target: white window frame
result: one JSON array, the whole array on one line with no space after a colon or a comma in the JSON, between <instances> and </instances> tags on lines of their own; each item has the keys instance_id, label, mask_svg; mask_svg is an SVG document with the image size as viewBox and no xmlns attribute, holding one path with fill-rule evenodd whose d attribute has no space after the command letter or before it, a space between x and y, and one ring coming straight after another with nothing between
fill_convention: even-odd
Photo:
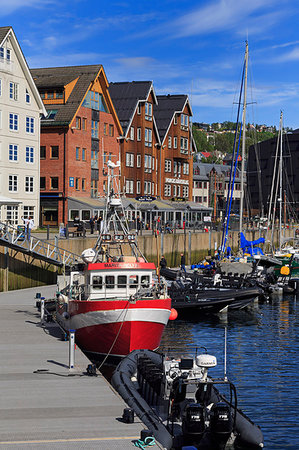
<instances>
[{"instance_id":1,"label":"white window frame","mask_svg":"<svg viewBox=\"0 0 299 450\"><path fill-rule=\"evenodd\" d=\"M10 131L17 132L19 129L19 115L14 113L9 113L9 129ZM12 128L11 126L12 124Z\"/></svg>"},{"instance_id":2,"label":"white window frame","mask_svg":"<svg viewBox=\"0 0 299 450\"><path fill-rule=\"evenodd\" d=\"M168 136L168 148L171 149L172 147L172 137L170 136Z\"/></svg>"},{"instance_id":3,"label":"white window frame","mask_svg":"<svg viewBox=\"0 0 299 450\"><path fill-rule=\"evenodd\" d=\"M134 141L134 137L135 133L134 131L134 127L131 127L130 130L130 140Z\"/></svg>"},{"instance_id":4,"label":"white window frame","mask_svg":"<svg viewBox=\"0 0 299 450\"><path fill-rule=\"evenodd\" d=\"M137 128L137 141L141 141L141 134L142 136L141 128Z\"/></svg>"},{"instance_id":5,"label":"white window frame","mask_svg":"<svg viewBox=\"0 0 299 450\"><path fill-rule=\"evenodd\" d=\"M26 163L33 164L34 162L34 147L28 146L26 146L25 153L25 159Z\"/></svg>"},{"instance_id":6,"label":"white window frame","mask_svg":"<svg viewBox=\"0 0 299 450\"><path fill-rule=\"evenodd\" d=\"M136 182L136 194L140 194L141 192L141 182L142 181L138 180Z\"/></svg>"},{"instance_id":7,"label":"white window frame","mask_svg":"<svg viewBox=\"0 0 299 450\"><path fill-rule=\"evenodd\" d=\"M15 82L11 81L9 83L9 97L11 100L18 101L19 95L19 84Z\"/></svg>"},{"instance_id":8,"label":"white window frame","mask_svg":"<svg viewBox=\"0 0 299 450\"><path fill-rule=\"evenodd\" d=\"M126 167L134 167L134 153L132 153L126 152Z\"/></svg>"},{"instance_id":9,"label":"white window frame","mask_svg":"<svg viewBox=\"0 0 299 450\"><path fill-rule=\"evenodd\" d=\"M28 193L33 193L34 191L34 177L32 176L25 176L25 192Z\"/></svg>"},{"instance_id":10,"label":"white window frame","mask_svg":"<svg viewBox=\"0 0 299 450\"><path fill-rule=\"evenodd\" d=\"M134 181L129 179L126 179L126 194L133 194L134 192Z\"/></svg>"},{"instance_id":11,"label":"white window frame","mask_svg":"<svg viewBox=\"0 0 299 450\"><path fill-rule=\"evenodd\" d=\"M31 104L31 96L27 88L26 87L25 94L25 100L26 104Z\"/></svg>"},{"instance_id":12,"label":"white window frame","mask_svg":"<svg viewBox=\"0 0 299 450\"><path fill-rule=\"evenodd\" d=\"M8 184L8 188L9 192L18 192L18 175L9 175Z\"/></svg>"},{"instance_id":13,"label":"white window frame","mask_svg":"<svg viewBox=\"0 0 299 450\"><path fill-rule=\"evenodd\" d=\"M137 114L140 115L141 113L141 103L139 102L137 106Z\"/></svg>"},{"instance_id":14,"label":"white window frame","mask_svg":"<svg viewBox=\"0 0 299 450\"><path fill-rule=\"evenodd\" d=\"M176 149L177 149L177 136L174 136L173 141L173 148Z\"/></svg>"},{"instance_id":15,"label":"white window frame","mask_svg":"<svg viewBox=\"0 0 299 450\"><path fill-rule=\"evenodd\" d=\"M165 159L165 172L171 172L171 164L172 166L171 161L172 163L171 159Z\"/></svg>"},{"instance_id":16,"label":"white window frame","mask_svg":"<svg viewBox=\"0 0 299 450\"><path fill-rule=\"evenodd\" d=\"M35 119L34 117L26 116L26 133L30 134L34 134L35 132Z\"/></svg>"},{"instance_id":17,"label":"white window frame","mask_svg":"<svg viewBox=\"0 0 299 450\"><path fill-rule=\"evenodd\" d=\"M144 145L148 147L151 147L152 145L152 129L150 128L145 128L145 143Z\"/></svg>"},{"instance_id":18,"label":"white window frame","mask_svg":"<svg viewBox=\"0 0 299 450\"><path fill-rule=\"evenodd\" d=\"M9 144L9 148L8 159L10 162L18 162L19 151L18 150L18 145L16 144Z\"/></svg>"},{"instance_id":19,"label":"white window frame","mask_svg":"<svg viewBox=\"0 0 299 450\"><path fill-rule=\"evenodd\" d=\"M169 197L171 196L171 185L169 184L165 184L164 187L164 196Z\"/></svg>"},{"instance_id":20,"label":"white window frame","mask_svg":"<svg viewBox=\"0 0 299 450\"><path fill-rule=\"evenodd\" d=\"M152 104L149 102L145 102L145 120L153 121L152 120L152 110L153 112Z\"/></svg>"},{"instance_id":21,"label":"white window frame","mask_svg":"<svg viewBox=\"0 0 299 450\"><path fill-rule=\"evenodd\" d=\"M141 166L141 154L137 154L136 157L136 165L139 169Z\"/></svg>"}]
</instances>

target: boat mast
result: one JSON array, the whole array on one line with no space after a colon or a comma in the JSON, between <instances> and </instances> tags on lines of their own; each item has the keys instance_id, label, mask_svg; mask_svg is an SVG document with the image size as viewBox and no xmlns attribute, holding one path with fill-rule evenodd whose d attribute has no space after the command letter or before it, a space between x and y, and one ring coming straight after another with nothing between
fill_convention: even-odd
<instances>
[{"instance_id":1,"label":"boat mast","mask_svg":"<svg viewBox=\"0 0 299 450\"><path fill-rule=\"evenodd\" d=\"M283 113L281 110L280 123L280 154L279 169L280 189L279 200L278 198L279 204L279 250L281 250L282 238L282 194L283 196L282 189L282 167L283 157L282 153L283 143Z\"/></svg>"},{"instance_id":2,"label":"boat mast","mask_svg":"<svg viewBox=\"0 0 299 450\"><path fill-rule=\"evenodd\" d=\"M240 213L239 232L241 233L243 230L243 221L244 187L245 157L246 132L246 112L247 90L247 84L248 62L248 43L246 40L245 61L245 70L244 87L243 108L242 121L243 125L242 138L242 152L241 171L240 202Z\"/></svg>"}]
</instances>

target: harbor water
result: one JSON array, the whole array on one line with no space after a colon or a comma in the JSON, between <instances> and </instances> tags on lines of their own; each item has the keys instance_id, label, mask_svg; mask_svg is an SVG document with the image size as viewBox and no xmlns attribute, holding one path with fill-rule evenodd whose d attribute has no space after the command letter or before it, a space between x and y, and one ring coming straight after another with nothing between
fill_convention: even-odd
<instances>
[{"instance_id":1,"label":"harbor water","mask_svg":"<svg viewBox=\"0 0 299 450\"><path fill-rule=\"evenodd\" d=\"M176 348L183 352L192 355L193 348L203 346L207 348L208 353L216 356L218 365L209 371L210 376L215 377L223 376L225 364L225 327L227 336L227 355L226 359L227 377L236 385L238 396L238 405L253 421L261 427L264 435L265 448L269 450L299 450L299 301L299 296L274 296L267 302L261 303L249 310L236 311L223 316L200 316L192 321L177 320L168 324L162 339L161 348Z\"/></svg>"}]
</instances>

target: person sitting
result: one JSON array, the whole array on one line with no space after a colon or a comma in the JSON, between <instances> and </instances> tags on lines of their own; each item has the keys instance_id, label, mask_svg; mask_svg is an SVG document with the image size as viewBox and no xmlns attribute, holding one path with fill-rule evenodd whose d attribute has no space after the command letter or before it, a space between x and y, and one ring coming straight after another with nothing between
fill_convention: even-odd
<instances>
[{"instance_id":1,"label":"person sitting","mask_svg":"<svg viewBox=\"0 0 299 450\"><path fill-rule=\"evenodd\" d=\"M160 265L161 269L166 268L167 266L167 262L164 256L162 255L160 262Z\"/></svg>"}]
</instances>

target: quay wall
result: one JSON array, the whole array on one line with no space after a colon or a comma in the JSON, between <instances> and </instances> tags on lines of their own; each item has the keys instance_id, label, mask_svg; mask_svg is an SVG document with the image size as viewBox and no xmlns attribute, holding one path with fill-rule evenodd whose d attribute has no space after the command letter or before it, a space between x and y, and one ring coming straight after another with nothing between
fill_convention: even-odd
<instances>
[{"instance_id":1,"label":"quay wall","mask_svg":"<svg viewBox=\"0 0 299 450\"><path fill-rule=\"evenodd\" d=\"M165 257L169 267L178 267L180 264L180 254L185 252L187 265L196 264L209 254L214 255L216 249L220 246L222 234L220 231L214 231L210 233L198 232L186 230L186 233L181 232L173 234L147 235L138 235L138 245L141 251L148 260L158 265L162 253ZM43 285L56 284L57 274L61 273L61 269L18 252L0 246L0 291L29 288ZM96 236L92 237L89 235L83 238L59 239L58 244L59 247L74 253L80 255L84 249L95 246ZM238 232L232 231L230 234L229 244L235 253L238 248ZM246 232L246 239L251 240L257 239L261 236L258 230L254 232ZM285 237L290 237L294 236L294 229L285 230ZM278 232L274 232L277 243L279 238Z\"/></svg>"}]
</instances>

